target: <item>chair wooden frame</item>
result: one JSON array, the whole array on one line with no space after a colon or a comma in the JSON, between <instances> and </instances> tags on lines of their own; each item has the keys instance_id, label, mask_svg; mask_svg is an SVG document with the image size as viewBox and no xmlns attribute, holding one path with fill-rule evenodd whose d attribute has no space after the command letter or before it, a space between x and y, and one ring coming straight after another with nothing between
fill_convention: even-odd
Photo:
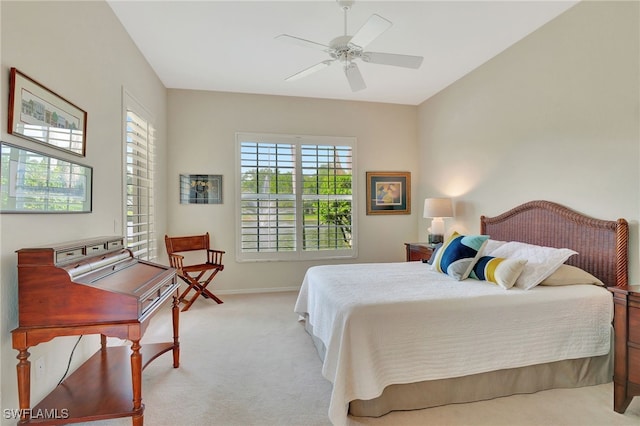
<instances>
[{"instance_id":1,"label":"chair wooden frame","mask_svg":"<svg viewBox=\"0 0 640 426\"><path fill-rule=\"evenodd\" d=\"M170 266L176 269L178 277L182 279L188 286L179 296L179 301L185 303L185 306L180 310L187 311L199 296L212 299L221 305L224 302L207 289L207 287L218 273L224 269L222 258L226 251L211 249L210 246L209 232L203 235L172 237L165 235L165 244L169 258ZM206 254L205 262L200 264L188 265L183 264L185 256L177 253L190 251L204 251ZM187 296L192 289L196 293L188 299Z\"/></svg>"}]
</instances>

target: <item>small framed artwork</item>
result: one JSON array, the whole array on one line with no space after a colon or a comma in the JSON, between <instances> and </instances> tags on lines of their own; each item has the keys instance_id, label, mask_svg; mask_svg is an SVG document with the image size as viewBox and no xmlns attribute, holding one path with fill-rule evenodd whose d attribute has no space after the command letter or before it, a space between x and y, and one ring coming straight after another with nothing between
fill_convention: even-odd
<instances>
[{"instance_id":1,"label":"small framed artwork","mask_svg":"<svg viewBox=\"0 0 640 426\"><path fill-rule=\"evenodd\" d=\"M222 204L222 175L192 174L180 174L180 204Z\"/></svg>"},{"instance_id":2,"label":"small framed artwork","mask_svg":"<svg viewBox=\"0 0 640 426\"><path fill-rule=\"evenodd\" d=\"M8 119L8 133L80 156L84 156L86 148L86 137L87 113L78 107L19 71L15 67L10 69L10 85Z\"/></svg>"},{"instance_id":3,"label":"small framed artwork","mask_svg":"<svg viewBox=\"0 0 640 426\"><path fill-rule=\"evenodd\" d=\"M367 215L384 214L411 214L410 196L411 192L410 184L410 172L366 172L367 198Z\"/></svg>"}]
</instances>

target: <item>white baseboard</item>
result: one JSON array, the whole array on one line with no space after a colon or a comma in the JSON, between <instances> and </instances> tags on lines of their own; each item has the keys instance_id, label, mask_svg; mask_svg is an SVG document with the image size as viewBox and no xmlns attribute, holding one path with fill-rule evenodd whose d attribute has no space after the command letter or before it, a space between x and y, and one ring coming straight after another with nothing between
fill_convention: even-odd
<instances>
[{"instance_id":1,"label":"white baseboard","mask_svg":"<svg viewBox=\"0 0 640 426\"><path fill-rule=\"evenodd\" d=\"M299 285L294 287L287 287L265 288L239 289L223 290L224 289L213 290L214 293L219 295L230 294L244 294L261 293L284 292L291 292L300 290Z\"/></svg>"}]
</instances>

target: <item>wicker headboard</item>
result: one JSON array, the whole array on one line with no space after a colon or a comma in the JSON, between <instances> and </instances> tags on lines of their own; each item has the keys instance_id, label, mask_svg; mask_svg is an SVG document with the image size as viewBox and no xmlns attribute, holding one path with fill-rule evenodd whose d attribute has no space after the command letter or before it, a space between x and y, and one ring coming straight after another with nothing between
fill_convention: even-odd
<instances>
[{"instance_id":1,"label":"wicker headboard","mask_svg":"<svg viewBox=\"0 0 640 426\"><path fill-rule=\"evenodd\" d=\"M481 233L487 235L496 240L509 241L517 241L544 246L560 248L569 248L577 251L579 255L571 256L566 263L579 267L599 278L608 286L627 286L628 276L628 222L624 219L610 221L594 219L581 214L555 203L547 201L532 201L521 205L495 217L481 216Z\"/></svg>"}]
</instances>

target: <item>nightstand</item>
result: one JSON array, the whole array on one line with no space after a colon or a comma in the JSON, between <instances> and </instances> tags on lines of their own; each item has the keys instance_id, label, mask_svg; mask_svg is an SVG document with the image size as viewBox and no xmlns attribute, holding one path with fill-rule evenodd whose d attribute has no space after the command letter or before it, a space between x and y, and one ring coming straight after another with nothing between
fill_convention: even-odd
<instances>
[{"instance_id":1,"label":"nightstand","mask_svg":"<svg viewBox=\"0 0 640 426\"><path fill-rule=\"evenodd\" d=\"M426 261L430 259L433 253L433 246L427 243L419 243L404 243L406 248L406 262L423 260Z\"/></svg>"},{"instance_id":2,"label":"nightstand","mask_svg":"<svg viewBox=\"0 0 640 426\"><path fill-rule=\"evenodd\" d=\"M624 413L630 403L635 396L640 396L640 285L631 285L623 287L608 287L613 294L614 308L614 328L615 332L614 367L614 410L619 413Z\"/></svg>"}]
</instances>

